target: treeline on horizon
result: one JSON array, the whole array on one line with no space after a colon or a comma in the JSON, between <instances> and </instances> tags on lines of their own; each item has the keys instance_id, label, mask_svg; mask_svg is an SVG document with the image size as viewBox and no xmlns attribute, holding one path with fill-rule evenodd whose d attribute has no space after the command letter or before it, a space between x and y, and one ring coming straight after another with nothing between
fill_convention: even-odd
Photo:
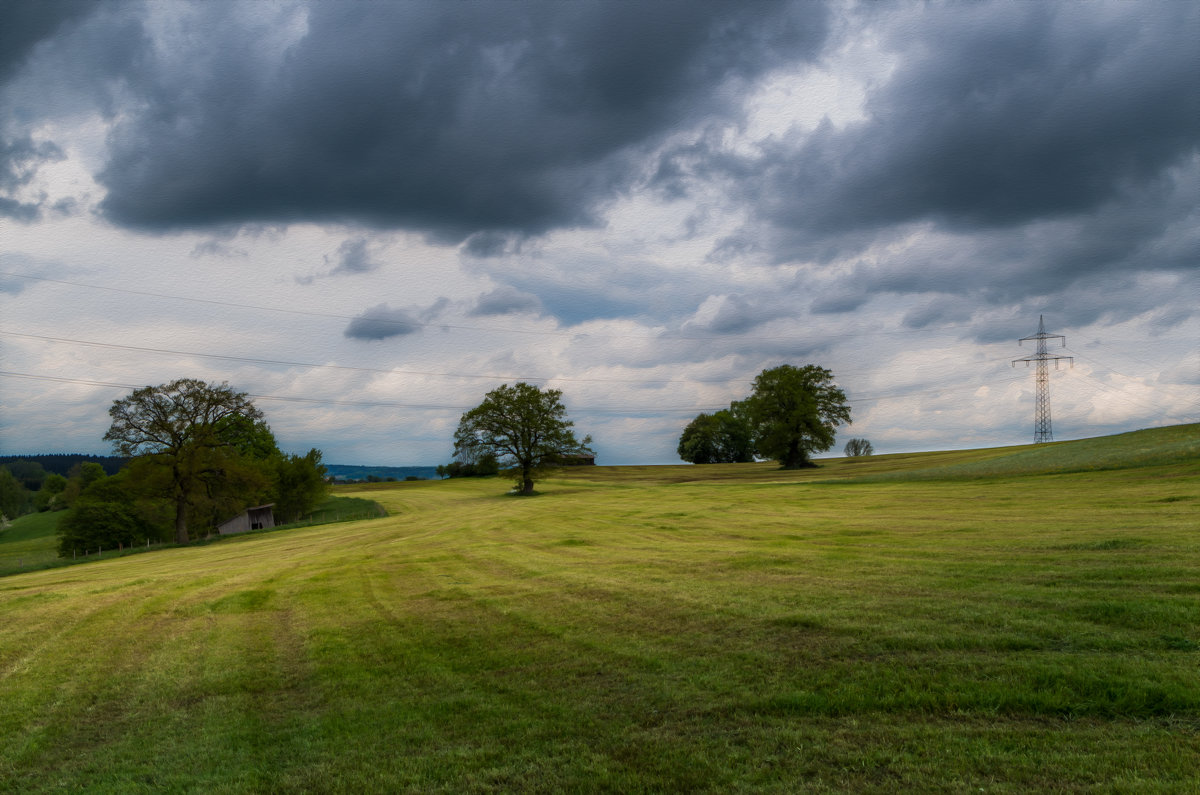
<instances>
[{"instance_id":1,"label":"treeline on horizon","mask_svg":"<svg viewBox=\"0 0 1200 795\"><path fill-rule=\"evenodd\" d=\"M0 456L0 515L7 521L31 512L40 512L64 507L72 503L86 486L98 478L110 477L121 471L130 461L124 457L81 454L35 454L25 455Z\"/></svg>"},{"instance_id":2,"label":"treeline on horizon","mask_svg":"<svg viewBox=\"0 0 1200 795\"><path fill-rule=\"evenodd\" d=\"M0 515L8 521L30 512L41 512L72 501L83 487L84 473L87 469L89 482L98 476L114 476L129 463L129 458L118 456L103 456L87 454L30 454L0 456Z\"/></svg>"},{"instance_id":3,"label":"treeline on horizon","mask_svg":"<svg viewBox=\"0 0 1200 795\"><path fill-rule=\"evenodd\" d=\"M130 461L127 457L71 453L53 453L51 454L36 454L4 455L0 456L0 466L5 466L12 470L10 465L25 462L38 464L47 473L68 476L72 468L83 463L96 463L103 467L107 475L114 475Z\"/></svg>"}]
</instances>

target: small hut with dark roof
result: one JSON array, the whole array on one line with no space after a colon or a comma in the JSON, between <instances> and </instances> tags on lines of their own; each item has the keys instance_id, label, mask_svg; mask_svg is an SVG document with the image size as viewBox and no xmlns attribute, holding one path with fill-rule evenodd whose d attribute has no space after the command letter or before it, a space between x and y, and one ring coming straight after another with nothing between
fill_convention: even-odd
<instances>
[{"instance_id":1,"label":"small hut with dark roof","mask_svg":"<svg viewBox=\"0 0 1200 795\"><path fill-rule=\"evenodd\" d=\"M225 535L241 533L253 530L270 528L274 526L273 503L249 508L236 516L220 524L217 529L220 535Z\"/></svg>"}]
</instances>

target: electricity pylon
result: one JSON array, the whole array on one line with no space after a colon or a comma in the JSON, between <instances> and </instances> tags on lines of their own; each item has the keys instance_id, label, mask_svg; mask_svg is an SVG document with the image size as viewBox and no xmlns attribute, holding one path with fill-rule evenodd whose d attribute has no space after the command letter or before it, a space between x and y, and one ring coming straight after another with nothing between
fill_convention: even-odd
<instances>
[{"instance_id":1,"label":"electricity pylon","mask_svg":"<svg viewBox=\"0 0 1200 795\"><path fill-rule=\"evenodd\" d=\"M1036 354L1012 360L1013 368L1017 362L1035 363L1035 407L1034 440L1035 444L1053 441L1049 394L1049 385L1048 362L1054 361L1056 370L1060 360L1069 360L1073 368L1073 357L1053 355L1047 352L1047 340L1059 338L1065 348L1065 336L1049 334L1045 331L1043 316L1039 316L1039 326L1037 334L1019 339L1019 344L1030 339L1036 341Z\"/></svg>"}]
</instances>

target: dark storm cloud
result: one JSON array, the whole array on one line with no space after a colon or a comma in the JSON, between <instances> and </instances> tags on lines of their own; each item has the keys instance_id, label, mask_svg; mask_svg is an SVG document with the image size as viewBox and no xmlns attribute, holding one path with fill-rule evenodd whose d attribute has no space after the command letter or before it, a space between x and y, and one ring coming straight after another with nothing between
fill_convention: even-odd
<instances>
[{"instance_id":1,"label":"dark storm cloud","mask_svg":"<svg viewBox=\"0 0 1200 795\"><path fill-rule=\"evenodd\" d=\"M751 204L754 220L713 248L712 259L760 254L778 262L851 263L844 277L814 283L810 312L851 313L878 295L928 296L903 319L911 329L979 319L970 307L1051 306L1066 325L1123 319L1153 310L1155 301L1177 302L1169 288L1200 263L1200 49L1193 44L1200 29L1200 7L1194 4L1104 5L977 4L924 8L890 43L898 51L897 68L869 97L864 121L841 128L827 122L808 134L796 133L765 143L761 156L731 164L727 153L673 159L690 176L714 169ZM976 340L985 340L995 326L983 323ZM1160 281L1134 278L1145 273L1164 274Z\"/></svg>"},{"instance_id":2,"label":"dark storm cloud","mask_svg":"<svg viewBox=\"0 0 1200 795\"><path fill-rule=\"evenodd\" d=\"M889 38L898 67L868 98L865 120L843 127L826 124L764 143L761 156L740 159L736 166L718 150L707 161L691 153L690 174L717 167L755 212L754 222L713 249L714 259L760 252L778 262L833 262L872 249L875 262L857 267L835 294L817 296L812 309L819 312L851 311L876 292L956 294L998 302L1054 294L1080 280L1121 270L1194 269L1200 246L1194 229L1200 172L1200 7L1193 4L1112 5L972 4L893 13L876 13L875 22L900 32ZM919 311L910 318L920 325L926 316Z\"/></svg>"},{"instance_id":3,"label":"dark storm cloud","mask_svg":"<svg viewBox=\"0 0 1200 795\"><path fill-rule=\"evenodd\" d=\"M36 143L27 137L15 140L0 138L0 217L7 217L26 222L34 220L41 214L42 202L22 201L14 197L15 192L28 183L42 164L64 159L64 155L57 146L49 142Z\"/></svg>"},{"instance_id":4,"label":"dark storm cloud","mask_svg":"<svg viewBox=\"0 0 1200 795\"><path fill-rule=\"evenodd\" d=\"M1195 155L1200 139L1200 6L1190 3L1112 5L995 3L929 8L890 41L901 57L894 75L868 99L866 121L842 129L826 122L809 135L771 143L759 162L763 177L753 197L763 218L792 236L780 257L820 255L820 245L847 233L861 235L839 241L843 247L868 243L874 230L926 219L951 230L991 229L1089 213L1113 204L1127 206L1133 195L1166 178L1168 170Z\"/></svg>"},{"instance_id":5,"label":"dark storm cloud","mask_svg":"<svg viewBox=\"0 0 1200 795\"><path fill-rule=\"evenodd\" d=\"M344 332L346 338L374 341L417 333L421 327L420 321L410 313L402 309L394 309L385 304L380 304L367 310L361 315L353 319Z\"/></svg>"},{"instance_id":6,"label":"dark storm cloud","mask_svg":"<svg viewBox=\"0 0 1200 795\"><path fill-rule=\"evenodd\" d=\"M476 304L468 314L472 316L491 316L527 313L539 313L542 307L541 301L534 295L522 292L512 287L502 286L480 296Z\"/></svg>"},{"instance_id":7,"label":"dark storm cloud","mask_svg":"<svg viewBox=\"0 0 1200 795\"><path fill-rule=\"evenodd\" d=\"M96 9L99 4L90 0L10 0L0 5L0 84L5 81L24 64L30 53L37 44L52 35L68 22L81 17Z\"/></svg>"},{"instance_id":8,"label":"dark storm cloud","mask_svg":"<svg viewBox=\"0 0 1200 795\"><path fill-rule=\"evenodd\" d=\"M684 124L735 113L742 93L717 88L754 79L780 62L812 58L826 36L826 10L816 3L678 1L645 3L575 2L469 3L314 3L307 7L306 33L274 56L260 43L261 31L233 24L225 4L188 6L187 13L209 17L188 27L192 37L177 44L187 56L168 61L145 51L141 69L126 80L136 104L111 138L111 158L99 177L109 191L102 210L117 223L154 230L249 221L355 221L377 226L418 228L455 241L481 229L529 233L592 222L595 209L631 179L630 153Z\"/></svg>"},{"instance_id":9,"label":"dark storm cloud","mask_svg":"<svg viewBox=\"0 0 1200 795\"><path fill-rule=\"evenodd\" d=\"M81 106L96 107L107 113L110 109L105 82L134 49L120 21L124 5L81 0L11 0L0 3L0 190L0 216L27 223L42 219L46 210L52 215L73 215L79 203L73 198L63 198L49 204L44 196L21 194L43 165L64 159L63 151L55 142L42 139L47 132L38 125L48 120L60 120L77 112ZM46 61L55 62L49 73L33 74L35 64Z\"/></svg>"}]
</instances>

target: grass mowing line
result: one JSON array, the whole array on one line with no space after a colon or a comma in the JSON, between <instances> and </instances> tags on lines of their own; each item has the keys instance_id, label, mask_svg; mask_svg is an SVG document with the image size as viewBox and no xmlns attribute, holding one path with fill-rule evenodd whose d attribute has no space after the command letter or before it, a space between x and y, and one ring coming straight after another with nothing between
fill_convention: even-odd
<instances>
[{"instance_id":1,"label":"grass mowing line","mask_svg":"<svg viewBox=\"0 0 1200 795\"><path fill-rule=\"evenodd\" d=\"M0 713L38 717L3 733L0 766L11 789L91 788L100 791L301 789L492 791L631 790L1017 790L1134 788L1185 791L1200 787L1199 709L1193 691L1199 606L1186 584L1200 582L1200 557L1189 497L1197 491L1194 463L1187 461L1145 469L977 480L817 485L804 473L784 487L763 467L735 470L707 488L645 473L606 485L603 472L550 478L532 501L498 496L499 482L454 482L366 491L404 514L367 522L309 529L12 578L23 590L0 590L0 655L12 650L11 623L35 634L95 599L132 605L85 615L86 650L58 636L0 691ZM116 660L129 639L151 652L107 687L102 665L55 665L82 653ZM91 703L43 700L63 688L98 694ZM147 619L146 635L125 631L129 617ZM35 749L17 755L14 730Z\"/></svg>"}]
</instances>

